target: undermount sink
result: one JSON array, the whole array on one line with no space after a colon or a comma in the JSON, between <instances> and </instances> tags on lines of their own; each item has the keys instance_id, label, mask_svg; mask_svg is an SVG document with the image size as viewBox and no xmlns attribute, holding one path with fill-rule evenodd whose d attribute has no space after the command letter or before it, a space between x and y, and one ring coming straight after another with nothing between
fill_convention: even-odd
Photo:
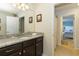
<instances>
[{"instance_id":1,"label":"undermount sink","mask_svg":"<svg viewBox=\"0 0 79 59\"><path fill-rule=\"evenodd\" d=\"M32 35L37 35L37 33L32 33Z\"/></svg>"},{"instance_id":2,"label":"undermount sink","mask_svg":"<svg viewBox=\"0 0 79 59\"><path fill-rule=\"evenodd\" d=\"M30 37L28 37L22 37L19 39L26 39Z\"/></svg>"},{"instance_id":3,"label":"undermount sink","mask_svg":"<svg viewBox=\"0 0 79 59\"><path fill-rule=\"evenodd\" d=\"M14 36L13 36L10 38L18 38Z\"/></svg>"}]
</instances>

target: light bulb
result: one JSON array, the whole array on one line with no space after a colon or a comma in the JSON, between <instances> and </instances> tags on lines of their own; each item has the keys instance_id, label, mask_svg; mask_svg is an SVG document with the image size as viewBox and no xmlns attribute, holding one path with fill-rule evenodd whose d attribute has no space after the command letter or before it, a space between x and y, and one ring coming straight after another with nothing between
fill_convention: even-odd
<instances>
[{"instance_id":1,"label":"light bulb","mask_svg":"<svg viewBox=\"0 0 79 59\"><path fill-rule=\"evenodd\" d=\"M22 3L20 6L23 7L26 5Z\"/></svg>"},{"instance_id":2,"label":"light bulb","mask_svg":"<svg viewBox=\"0 0 79 59\"><path fill-rule=\"evenodd\" d=\"M21 6L18 6L18 9L21 9Z\"/></svg>"},{"instance_id":3,"label":"light bulb","mask_svg":"<svg viewBox=\"0 0 79 59\"><path fill-rule=\"evenodd\" d=\"M17 8L25 11L27 9L29 9L29 6L23 3L20 3L16 4L16 6Z\"/></svg>"},{"instance_id":4,"label":"light bulb","mask_svg":"<svg viewBox=\"0 0 79 59\"><path fill-rule=\"evenodd\" d=\"M27 5L25 5L25 9L29 9L29 6Z\"/></svg>"},{"instance_id":5,"label":"light bulb","mask_svg":"<svg viewBox=\"0 0 79 59\"><path fill-rule=\"evenodd\" d=\"M23 6L22 10L25 11L26 10Z\"/></svg>"}]
</instances>

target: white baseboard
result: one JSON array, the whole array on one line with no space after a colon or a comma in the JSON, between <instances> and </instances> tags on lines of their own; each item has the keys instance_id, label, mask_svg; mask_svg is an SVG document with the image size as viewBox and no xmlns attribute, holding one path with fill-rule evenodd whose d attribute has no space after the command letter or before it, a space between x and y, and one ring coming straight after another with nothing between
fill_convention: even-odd
<instances>
[{"instance_id":1,"label":"white baseboard","mask_svg":"<svg viewBox=\"0 0 79 59\"><path fill-rule=\"evenodd\" d=\"M42 54L42 56L48 56L46 54Z\"/></svg>"},{"instance_id":2,"label":"white baseboard","mask_svg":"<svg viewBox=\"0 0 79 59\"><path fill-rule=\"evenodd\" d=\"M44 54L41 56L56 56L54 55L48 55Z\"/></svg>"}]
</instances>

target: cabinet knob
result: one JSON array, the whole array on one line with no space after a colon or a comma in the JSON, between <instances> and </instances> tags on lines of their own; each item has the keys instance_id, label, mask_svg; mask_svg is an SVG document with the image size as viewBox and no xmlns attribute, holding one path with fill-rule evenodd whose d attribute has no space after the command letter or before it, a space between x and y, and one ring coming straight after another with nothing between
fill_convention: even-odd
<instances>
[{"instance_id":1,"label":"cabinet knob","mask_svg":"<svg viewBox=\"0 0 79 59\"><path fill-rule=\"evenodd\" d=\"M19 55L21 55L21 52L19 52Z\"/></svg>"}]
</instances>

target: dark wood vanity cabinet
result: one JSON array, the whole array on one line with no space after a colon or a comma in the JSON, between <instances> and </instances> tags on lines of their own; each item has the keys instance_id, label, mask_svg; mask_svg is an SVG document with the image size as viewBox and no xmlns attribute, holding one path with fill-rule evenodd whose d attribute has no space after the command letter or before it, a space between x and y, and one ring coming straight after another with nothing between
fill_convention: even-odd
<instances>
[{"instance_id":1,"label":"dark wood vanity cabinet","mask_svg":"<svg viewBox=\"0 0 79 59\"><path fill-rule=\"evenodd\" d=\"M43 52L43 37L39 37L37 38L36 38L29 40L19 43L8 46L1 48L0 49L0 56L41 56Z\"/></svg>"},{"instance_id":2,"label":"dark wood vanity cabinet","mask_svg":"<svg viewBox=\"0 0 79 59\"><path fill-rule=\"evenodd\" d=\"M10 56L22 56L22 50L18 50L18 51L9 55Z\"/></svg>"},{"instance_id":3,"label":"dark wood vanity cabinet","mask_svg":"<svg viewBox=\"0 0 79 59\"><path fill-rule=\"evenodd\" d=\"M22 44L20 43L16 43L18 44L11 45L6 47L0 48L0 56L10 56L13 55L11 56L16 55L21 55L22 49Z\"/></svg>"},{"instance_id":4,"label":"dark wood vanity cabinet","mask_svg":"<svg viewBox=\"0 0 79 59\"><path fill-rule=\"evenodd\" d=\"M31 39L33 40L30 40L23 42L23 56L35 56L35 39Z\"/></svg>"},{"instance_id":5,"label":"dark wood vanity cabinet","mask_svg":"<svg viewBox=\"0 0 79 59\"><path fill-rule=\"evenodd\" d=\"M30 46L29 46L23 49L23 56L35 56L35 47L36 46L32 45Z\"/></svg>"},{"instance_id":6,"label":"dark wood vanity cabinet","mask_svg":"<svg viewBox=\"0 0 79 59\"><path fill-rule=\"evenodd\" d=\"M36 56L41 56L43 53L43 37L40 37L36 39Z\"/></svg>"},{"instance_id":7,"label":"dark wood vanity cabinet","mask_svg":"<svg viewBox=\"0 0 79 59\"><path fill-rule=\"evenodd\" d=\"M23 42L23 56L41 56L43 52L43 37L39 37L37 38Z\"/></svg>"}]
</instances>

